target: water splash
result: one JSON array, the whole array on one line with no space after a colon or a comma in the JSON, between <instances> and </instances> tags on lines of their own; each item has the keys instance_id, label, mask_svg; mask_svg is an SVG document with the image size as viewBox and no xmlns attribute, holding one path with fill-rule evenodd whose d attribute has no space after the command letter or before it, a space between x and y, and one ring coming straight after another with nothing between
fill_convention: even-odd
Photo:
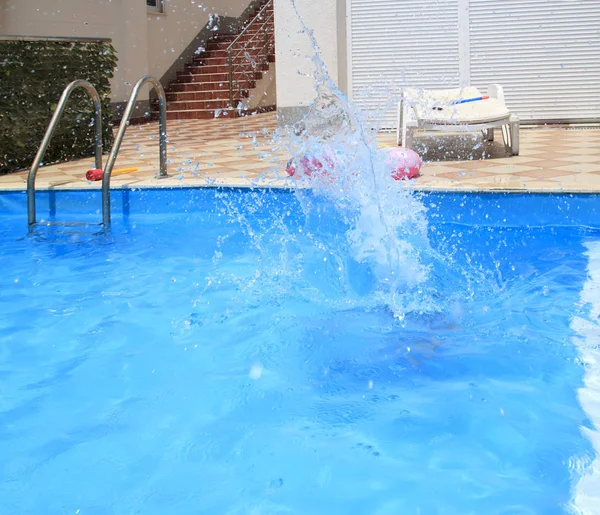
<instances>
[{"instance_id":1,"label":"water splash","mask_svg":"<svg viewBox=\"0 0 600 515\"><path fill-rule=\"evenodd\" d=\"M452 304L453 293L466 290L455 282L464 280L460 273L448 273L449 260L441 257L429 245L426 209L414 193L409 182L393 180L388 150L378 148L375 130L365 120L370 115L358 111L337 87L329 75L313 33L305 26L292 0L293 6L313 49L315 99L308 108L305 116L295 125L277 130L272 141L273 153L284 147L290 152L296 170L294 195L297 202L280 201L282 193L267 192L259 188L241 196L219 195L220 209L237 232L218 246L201 298L210 290L226 287L250 301L246 308L253 307L254 303L278 305L290 297L317 310L369 310L388 309L397 319L404 320L409 313L419 314L444 312ZM249 249L256 261L246 260L235 271L224 269L222 258L239 248Z\"/></svg>"},{"instance_id":2,"label":"water splash","mask_svg":"<svg viewBox=\"0 0 600 515\"><path fill-rule=\"evenodd\" d=\"M345 228L347 250L352 259L369 267L375 278L374 290L387 297L386 302L397 317L402 318L407 310L414 309L414 295L427 280L431 266L423 256L433 254L427 239L427 224L424 205L416 199L407 183L392 179L392 166L386 162L387 153L385 149L378 149L375 130L368 128L361 115L337 87L328 72L313 32L307 27L297 9L295 1L290 0L306 35L312 44L316 96L302 120L292 128L289 146L298 187L297 191L310 226L312 215L320 210L314 205L324 199L334 207ZM331 236L321 232L321 244L326 246Z\"/></svg>"}]
</instances>

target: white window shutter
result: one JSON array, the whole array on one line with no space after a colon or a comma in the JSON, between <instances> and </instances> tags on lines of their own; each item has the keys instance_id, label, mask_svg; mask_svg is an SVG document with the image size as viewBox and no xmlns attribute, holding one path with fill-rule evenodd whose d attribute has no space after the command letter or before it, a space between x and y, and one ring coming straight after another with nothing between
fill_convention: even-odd
<instances>
[{"instance_id":1,"label":"white window shutter","mask_svg":"<svg viewBox=\"0 0 600 515\"><path fill-rule=\"evenodd\" d=\"M348 0L349 10L349 91L351 99L357 105L374 111L381 128L394 128L396 124L395 106L394 101L403 85L422 87L456 87L459 83L459 73L458 0Z\"/></svg>"},{"instance_id":2,"label":"white window shutter","mask_svg":"<svg viewBox=\"0 0 600 515\"><path fill-rule=\"evenodd\" d=\"M523 123L538 121L576 121L600 119L600 0L470 0L470 63L471 84L484 88L490 81L503 85L508 107L518 115Z\"/></svg>"}]
</instances>

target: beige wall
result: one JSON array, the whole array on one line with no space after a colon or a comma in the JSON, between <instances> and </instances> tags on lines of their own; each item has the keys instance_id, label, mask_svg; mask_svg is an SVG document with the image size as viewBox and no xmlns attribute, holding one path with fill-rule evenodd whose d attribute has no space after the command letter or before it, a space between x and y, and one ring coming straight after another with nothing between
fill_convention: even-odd
<instances>
[{"instance_id":1,"label":"beige wall","mask_svg":"<svg viewBox=\"0 0 600 515\"><path fill-rule=\"evenodd\" d=\"M5 35L54 36L65 37L99 37L112 38L119 57L118 70L113 81L113 101L125 100L128 96L130 89L128 85L147 72L146 45L147 38L145 2L134 0L55 0L51 1L33 0L2 0L0 7L1 33Z\"/></svg>"},{"instance_id":2,"label":"beige wall","mask_svg":"<svg viewBox=\"0 0 600 515\"><path fill-rule=\"evenodd\" d=\"M256 82L256 87L250 91L250 96L244 103L246 108L253 110L258 108L271 107L276 105L276 83L275 68L274 64L270 64L269 70L263 72L263 77Z\"/></svg>"},{"instance_id":3,"label":"beige wall","mask_svg":"<svg viewBox=\"0 0 600 515\"><path fill-rule=\"evenodd\" d=\"M210 12L224 16L239 17L251 0L195 0L165 0L165 14L147 13L145 0L0 0L0 35L15 35L74 37L97 37L112 38L119 57L118 67L113 80L113 102L122 102L128 99L133 83L143 75L149 73L160 79L208 21Z\"/></svg>"},{"instance_id":4,"label":"beige wall","mask_svg":"<svg viewBox=\"0 0 600 515\"><path fill-rule=\"evenodd\" d=\"M186 48L199 32L209 21L209 14L217 14L223 17L239 17L251 0L196 0L165 0L165 14L147 13L148 53L149 72L159 78L167 71L174 61Z\"/></svg>"},{"instance_id":5,"label":"beige wall","mask_svg":"<svg viewBox=\"0 0 600 515\"><path fill-rule=\"evenodd\" d=\"M314 52L308 37L302 30L302 26L290 0L274 0L275 10L277 104L279 113L290 112L308 106L315 97L314 65L311 60ZM331 76L339 86L345 86L346 65L338 59L345 56L345 39L338 36L338 25L345 24L345 0L296 0L296 6L301 17L314 35L321 50L321 56Z\"/></svg>"}]
</instances>

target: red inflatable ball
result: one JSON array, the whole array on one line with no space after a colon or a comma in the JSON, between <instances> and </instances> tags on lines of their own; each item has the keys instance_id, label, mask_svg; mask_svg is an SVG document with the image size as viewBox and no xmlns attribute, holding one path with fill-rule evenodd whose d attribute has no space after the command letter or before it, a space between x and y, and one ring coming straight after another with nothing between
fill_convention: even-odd
<instances>
[{"instance_id":1,"label":"red inflatable ball","mask_svg":"<svg viewBox=\"0 0 600 515\"><path fill-rule=\"evenodd\" d=\"M102 180L103 174L103 170L101 169L96 168L94 169L88 170L86 174L86 179L90 181L97 181Z\"/></svg>"},{"instance_id":2,"label":"red inflatable ball","mask_svg":"<svg viewBox=\"0 0 600 515\"><path fill-rule=\"evenodd\" d=\"M413 179L420 175L420 169L422 165L422 159L417 153L410 149L400 147L390 150L386 159L386 163L391 169L391 177L396 180Z\"/></svg>"}]
</instances>

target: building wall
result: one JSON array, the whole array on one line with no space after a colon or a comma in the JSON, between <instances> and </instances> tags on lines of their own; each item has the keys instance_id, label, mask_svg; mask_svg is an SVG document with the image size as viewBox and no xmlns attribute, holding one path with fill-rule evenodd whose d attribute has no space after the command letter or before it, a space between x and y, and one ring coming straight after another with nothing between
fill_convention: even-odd
<instances>
[{"instance_id":1,"label":"building wall","mask_svg":"<svg viewBox=\"0 0 600 515\"><path fill-rule=\"evenodd\" d=\"M113 102L122 103L128 99L133 84L143 75L149 73L161 79L177 59L209 21L209 15L216 14L227 19L239 17L249 5L249 0L165 0L165 14L149 13L143 0L0 0L0 35L15 35L71 37L94 37L111 38L118 55L118 67L112 82ZM144 114L138 110L135 116ZM148 97L142 92L140 98Z\"/></svg>"},{"instance_id":2,"label":"building wall","mask_svg":"<svg viewBox=\"0 0 600 515\"><path fill-rule=\"evenodd\" d=\"M50 2L39 0L3 0L0 6L1 18L0 32L4 35L54 36L63 37L98 37L111 38L119 56L118 70L113 81L113 101L127 100L130 89L128 85L147 72L148 66L145 50L147 39L145 2L134 0L54 0Z\"/></svg>"},{"instance_id":3,"label":"building wall","mask_svg":"<svg viewBox=\"0 0 600 515\"><path fill-rule=\"evenodd\" d=\"M383 128L394 130L397 124L396 103L403 87L444 88L470 84L479 88L485 93L489 84L502 84L508 109L519 116L522 123L582 122L594 123L600 119L600 0L395 0L348 0L348 10L352 19L349 42L350 64L349 82L351 99L368 114L371 123Z\"/></svg>"},{"instance_id":4,"label":"building wall","mask_svg":"<svg viewBox=\"0 0 600 515\"><path fill-rule=\"evenodd\" d=\"M217 15L223 20L240 17L251 0L165 0L165 14L147 13L147 32L148 36L147 53L147 58L149 65L149 73L160 78L164 75L174 62L209 22L209 14ZM222 23L217 26L221 32L225 28Z\"/></svg>"},{"instance_id":5,"label":"building wall","mask_svg":"<svg viewBox=\"0 0 600 515\"><path fill-rule=\"evenodd\" d=\"M345 45L345 35L339 36L338 27L345 31L345 0L296 0L297 13L290 0L274 0L275 16L277 103L279 119L282 124L293 123L302 115L315 97L315 67L312 59L316 52L303 28L299 16L313 33L321 52L321 57L334 81L343 88L346 84Z\"/></svg>"},{"instance_id":6,"label":"building wall","mask_svg":"<svg viewBox=\"0 0 600 515\"><path fill-rule=\"evenodd\" d=\"M344 94L348 94L348 51L347 28L348 19L347 16L347 0L336 0L336 23L338 58L338 86Z\"/></svg>"},{"instance_id":7,"label":"building wall","mask_svg":"<svg viewBox=\"0 0 600 515\"><path fill-rule=\"evenodd\" d=\"M250 90L250 96L244 103L248 110L253 110L261 108L271 108L276 105L276 85L275 66L271 63L269 70L263 72L263 77L256 82L256 87Z\"/></svg>"}]
</instances>

